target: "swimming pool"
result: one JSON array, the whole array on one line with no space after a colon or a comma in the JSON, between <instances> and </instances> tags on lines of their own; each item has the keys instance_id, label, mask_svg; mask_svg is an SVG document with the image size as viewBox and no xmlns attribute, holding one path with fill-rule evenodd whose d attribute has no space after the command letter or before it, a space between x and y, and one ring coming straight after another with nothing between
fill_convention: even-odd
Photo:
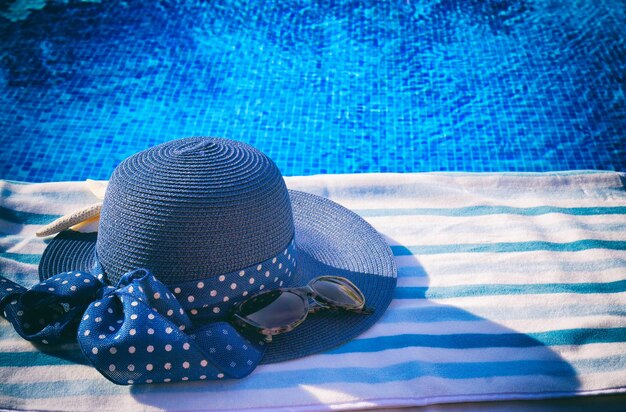
<instances>
[{"instance_id":1,"label":"swimming pool","mask_svg":"<svg viewBox=\"0 0 626 412\"><path fill-rule=\"evenodd\" d=\"M119 161L137 151L174 138L196 135L220 136L247 141L270 155L285 175L363 172L461 171L545 171L583 169L626 170L626 8L623 1L580 0L572 3L543 0L316 1L265 1L261 2L181 0L151 2L99 1L66 2L50 0L38 3L15 0L0 7L0 179L34 181L106 179Z\"/></svg>"}]
</instances>

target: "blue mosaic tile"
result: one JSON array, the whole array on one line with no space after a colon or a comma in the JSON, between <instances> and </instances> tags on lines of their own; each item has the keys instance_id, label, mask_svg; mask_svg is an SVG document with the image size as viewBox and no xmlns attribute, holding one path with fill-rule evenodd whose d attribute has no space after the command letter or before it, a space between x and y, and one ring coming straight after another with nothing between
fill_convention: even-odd
<instances>
[{"instance_id":1,"label":"blue mosaic tile","mask_svg":"<svg viewBox=\"0 0 626 412\"><path fill-rule=\"evenodd\" d=\"M173 0L159 2L7 0L0 5L0 179L35 181L106 179L121 160L135 152L170 139L195 135L221 136L249 142L270 155L286 176L324 173L443 171L539 171L598 169L626 171L626 12L623 1L469 0L376 1L372 0L289 1Z\"/></svg>"}]
</instances>

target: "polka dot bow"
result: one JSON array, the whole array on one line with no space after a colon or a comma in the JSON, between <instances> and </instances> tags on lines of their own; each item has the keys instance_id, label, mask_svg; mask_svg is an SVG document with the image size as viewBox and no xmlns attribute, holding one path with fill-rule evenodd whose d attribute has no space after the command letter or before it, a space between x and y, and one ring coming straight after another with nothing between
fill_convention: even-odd
<instances>
[{"instance_id":1,"label":"polka dot bow","mask_svg":"<svg viewBox=\"0 0 626 412\"><path fill-rule=\"evenodd\" d=\"M52 344L77 338L82 351L90 362L107 378L117 384L153 383L234 378L241 378L252 372L263 356L264 348L262 342L250 341L226 322L214 322L195 327L170 290L145 269L139 269L123 275L116 288L104 285L99 277L83 272L67 272L56 275L34 286L28 290L4 278L0 278L0 305L4 310L4 315L24 339L45 344Z\"/></svg>"}]
</instances>

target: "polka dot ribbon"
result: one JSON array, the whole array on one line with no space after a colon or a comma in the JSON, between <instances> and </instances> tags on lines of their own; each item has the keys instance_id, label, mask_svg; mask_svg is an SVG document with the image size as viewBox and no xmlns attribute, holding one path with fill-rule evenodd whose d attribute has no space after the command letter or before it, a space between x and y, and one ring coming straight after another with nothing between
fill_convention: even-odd
<instances>
[{"instance_id":1,"label":"polka dot ribbon","mask_svg":"<svg viewBox=\"0 0 626 412\"><path fill-rule=\"evenodd\" d=\"M263 342L248 338L223 321L194 326L172 292L146 269L138 269L124 275L115 287L105 285L100 278L86 272L66 272L58 274L28 289L0 276L0 307L19 335L28 340L46 345L76 339L86 357L103 375L116 384L152 383L241 378L252 372L260 361L264 352Z\"/></svg>"}]
</instances>

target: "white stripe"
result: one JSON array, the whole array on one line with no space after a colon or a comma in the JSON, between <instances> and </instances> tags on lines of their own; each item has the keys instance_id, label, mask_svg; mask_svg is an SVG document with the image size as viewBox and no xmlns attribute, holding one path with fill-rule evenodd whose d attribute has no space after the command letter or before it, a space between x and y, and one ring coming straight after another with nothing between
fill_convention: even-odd
<instances>
[{"instance_id":1,"label":"white stripe","mask_svg":"<svg viewBox=\"0 0 626 412\"><path fill-rule=\"evenodd\" d=\"M293 410L304 411L327 411L344 409L343 404L353 409L354 406L374 407L378 403L361 401L358 397L329 390L332 395L331 399L322 399L318 396L313 396L302 386L278 390L256 390L243 387L239 389L236 382L231 382L227 385L214 382L196 382L175 386L171 384L167 385L170 390L159 390L157 385L153 385L150 391L133 391L132 395L100 395L34 399L23 400L0 395L0 403L14 405L26 402L28 409L43 410L65 410L130 411L138 410L145 411L242 411L246 410L263 411ZM114 385L106 381L98 383L92 383L91 390L88 382L81 386L86 388L85 392L98 393L98 385ZM212 390L202 392L201 387L207 387ZM223 390L216 392L215 387L222 386Z\"/></svg>"},{"instance_id":2,"label":"white stripe","mask_svg":"<svg viewBox=\"0 0 626 412\"><path fill-rule=\"evenodd\" d=\"M481 334L536 333L581 328L593 329L626 327L626 316L594 316L570 318L545 318L523 319L511 319L501 320L497 323L491 320L425 322L386 322L377 324L358 338L371 338L385 336L396 336L400 329L403 334L438 335L461 334Z\"/></svg>"},{"instance_id":3,"label":"white stripe","mask_svg":"<svg viewBox=\"0 0 626 412\"><path fill-rule=\"evenodd\" d=\"M162 411L163 409L148 403L143 403L128 394L111 396L97 395L92 395L97 392L97 385L114 385L103 378L100 382L91 383L86 381L76 385L85 388L84 392L85 396L61 396L56 399L52 393L47 397L31 399L25 399L0 395L0 403L3 405L15 405L16 410L65 411L104 411L108 412L141 410L144 411ZM184 401L179 401L179 407L183 405Z\"/></svg>"},{"instance_id":4,"label":"white stripe","mask_svg":"<svg viewBox=\"0 0 626 412\"><path fill-rule=\"evenodd\" d=\"M72 381L81 382L89 380L97 381L106 379L93 367L89 365L74 364L76 365L53 365L18 367L0 367L0 376L6 377L3 383L11 384L24 383L30 383L34 384L39 383L62 382L67 382ZM38 352L35 348L32 352Z\"/></svg>"},{"instance_id":5,"label":"white stripe","mask_svg":"<svg viewBox=\"0 0 626 412\"><path fill-rule=\"evenodd\" d=\"M440 276L426 276L417 277L402 276L402 269L400 272L397 282L398 287L447 287L452 286L475 285L508 284L512 285L519 284L526 285L560 283L584 283L597 282L601 283L619 281L624 279L624 269L616 268L601 271L589 272L562 272L558 271L534 272L530 271L522 274L516 273L508 273L504 271L497 273L480 274L470 269L468 273L456 275Z\"/></svg>"},{"instance_id":6,"label":"white stripe","mask_svg":"<svg viewBox=\"0 0 626 412\"><path fill-rule=\"evenodd\" d=\"M13 337L0 339L0 352L8 353L15 352L40 352L39 348L28 341L18 336L16 332L14 332L11 324L3 318L0 324L0 332L7 335L13 335ZM70 351L81 351L77 343L73 344L65 344L50 346L47 351L52 354L55 352Z\"/></svg>"},{"instance_id":7,"label":"white stripe","mask_svg":"<svg viewBox=\"0 0 626 412\"><path fill-rule=\"evenodd\" d=\"M11 259L0 257L0 261L1 275L28 275L33 281L38 279L37 275L38 265L19 262L15 261Z\"/></svg>"},{"instance_id":8,"label":"white stripe","mask_svg":"<svg viewBox=\"0 0 626 412\"><path fill-rule=\"evenodd\" d=\"M34 196L39 196L43 195L47 196L60 197L59 193L78 192L82 192L86 187L85 182L80 181L66 182L55 182L19 184L14 184L4 181L0 181L0 188L6 191L9 191L13 194L18 194Z\"/></svg>"},{"instance_id":9,"label":"white stripe","mask_svg":"<svg viewBox=\"0 0 626 412\"><path fill-rule=\"evenodd\" d=\"M373 210L377 212L393 209L403 210L408 209L432 208L451 209L481 206L501 206L521 208L529 208L546 206L555 207L596 207L601 204L603 207L624 206L622 199L602 199L601 192L596 196L580 197L581 193L569 192L561 192L558 196L548 193L538 193L536 197L523 194L510 193L510 197L502 198L493 197L491 201L487 192L487 197L474 194L459 197L459 193L452 190L439 190L434 193L428 193L430 188L416 189L397 197L381 198L377 199L373 196L354 194L347 195L325 191L317 194L330 199L350 209L367 215L367 210Z\"/></svg>"},{"instance_id":10,"label":"white stripe","mask_svg":"<svg viewBox=\"0 0 626 412\"><path fill-rule=\"evenodd\" d=\"M388 237L393 245L413 245L418 238L420 244L447 244L493 242L522 242L536 240L550 241L560 243L588 238L611 240L625 240L626 218L622 215L603 215L575 216L554 214L533 216L524 216L509 214L500 215L452 217L446 216L401 216L367 217L368 222ZM612 226L614 230L598 230L608 225Z\"/></svg>"},{"instance_id":11,"label":"white stripe","mask_svg":"<svg viewBox=\"0 0 626 412\"><path fill-rule=\"evenodd\" d=\"M500 272L525 273L528 269L540 265L552 266L557 271L561 271L559 268L568 264L577 263L611 261L617 259L626 259L626 251L599 249L589 249L573 252L542 251L530 252L484 253L451 253L395 256L398 267L423 267L426 272L433 275L450 274L462 274L471 272L474 265L481 268L481 273L484 269L494 274Z\"/></svg>"},{"instance_id":12,"label":"white stripe","mask_svg":"<svg viewBox=\"0 0 626 412\"><path fill-rule=\"evenodd\" d=\"M0 198L0 204L4 207L18 211L48 215L48 214L63 215L71 212L82 206L86 206L100 201L89 189L86 182L62 182L42 183L22 185L16 185L4 182L0 182L0 187L10 194Z\"/></svg>"},{"instance_id":13,"label":"white stripe","mask_svg":"<svg viewBox=\"0 0 626 412\"><path fill-rule=\"evenodd\" d=\"M330 198L352 209L375 209L381 206L389 208L438 207L461 207L487 204L492 198L493 204L525 207L549 205L554 206L571 206L573 199L577 206L590 206L599 201L606 205L612 204L613 200L624 202L619 193L612 197L607 195L607 189L612 190L623 186L618 173L565 176L526 175L520 176L491 174L477 175L461 173L457 174L433 173L406 174L384 174L342 175L340 179L331 175L311 176L285 179L289 188L309 192ZM528 190L523 190L524 186L528 186Z\"/></svg>"},{"instance_id":14,"label":"white stripe","mask_svg":"<svg viewBox=\"0 0 626 412\"><path fill-rule=\"evenodd\" d=\"M0 247L6 252L22 254L42 254L47 245L43 240L35 238L34 236L27 236L23 233L20 233L21 236L11 236L0 238Z\"/></svg>"},{"instance_id":15,"label":"white stripe","mask_svg":"<svg viewBox=\"0 0 626 412\"><path fill-rule=\"evenodd\" d=\"M612 304L617 305L626 305L626 293L622 293L609 295L605 294L567 294L563 293L556 296L552 294L522 295L503 295L459 297L444 299L394 299L390 304L389 309L402 308L413 308L438 307L442 305L451 306L480 316L479 311L488 308L495 308L501 311L505 308L507 312L515 311L529 307L538 306L548 308L552 307L557 308L561 306L566 302L574 302L578 305ZM495 314L491 314L491 318L496 320Z\"/></svg>"},{"instance_id":16,"label":"white stripe","mask_svg":"<svg viewBox=\"0 0 626 412\"><path fill-rule=\"evenodd\" d=\"M600 393L619 393L626 394L626 387L623 385L626 380L626 369L623 364L620 369L614 370L609 373L601 370L594 373L587 371L584 373L579 373L577 377L579 379L581 390L596 391ZM619 406L605 410L623 411L626 399L622 397Z\"/></svg>"}]
</instances>

